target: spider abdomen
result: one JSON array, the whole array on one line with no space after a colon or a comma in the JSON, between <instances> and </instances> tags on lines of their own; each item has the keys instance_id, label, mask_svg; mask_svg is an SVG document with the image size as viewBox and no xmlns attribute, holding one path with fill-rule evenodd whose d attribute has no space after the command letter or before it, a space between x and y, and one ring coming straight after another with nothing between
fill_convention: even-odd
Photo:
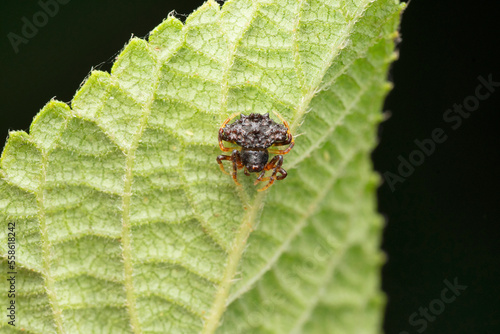
<instances>
[{"instance_id":1,"label":"spider abdomen","mask_svg":"<svg viewBox=\"0 0 500 334\"><path fill-rule=\"evenodd\" d=\"M268 114L263 115L255 113L252 113L247 116L242 114L238 120L226 126L223 130L222 140L232 142L237 144L244 148L248 148L265 149L277 142L285 142L287 139L287 129L283 124L278 124L271 119Z\"/></svg>"}]
</instances>

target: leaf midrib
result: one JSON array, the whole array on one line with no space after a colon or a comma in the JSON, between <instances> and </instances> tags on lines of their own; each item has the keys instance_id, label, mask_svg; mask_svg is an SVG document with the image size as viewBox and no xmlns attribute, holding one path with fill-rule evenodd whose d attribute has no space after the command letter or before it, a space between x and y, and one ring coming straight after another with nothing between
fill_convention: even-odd
<instances>
[{"instance_id":1,"label":"leaf midrib","mask_svg":"<svg viewBox=\"0 0 500 334\"><path fill-rule=\"evenodd\" d=\"M256 196L253 205L249 205L249 199L247 194L241 186L235 185L242 204L242 208L247 210L231 245L232 249L228 253L227 263L223 275L223 279L217 289L213 303L209 311L209 315L203 325L202 334L213 334L218 327L220 319L227 306L227 299L232 285L232 281L237 269L249 235L255 224L256 217L261 208L261 202L266 194L261 193ZM222 77L221 104L222 114L227 116L227 105L229 90L229 74L236 55L236 49L241 40L255 18L258 8L254 1L252 1L252 12L248 23L237 38L235 38L228 53L227 59L224 65L224 72Z\"/></svg>"}]
</instances>

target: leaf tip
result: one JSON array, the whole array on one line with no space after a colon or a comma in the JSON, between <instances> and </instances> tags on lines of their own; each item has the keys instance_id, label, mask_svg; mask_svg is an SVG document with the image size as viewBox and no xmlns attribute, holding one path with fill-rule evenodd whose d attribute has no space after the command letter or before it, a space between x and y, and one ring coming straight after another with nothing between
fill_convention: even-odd
<instances>
[{"instance_id":1,"label":"leaf tip","mask_svg":"<svg viewBox=\"0 0 500 334\"><path fill-rule=\"evenodd\" d=\"M118 76L130 66L132 62L136 62L140 61L143 54L147 54L153 57L149 49L148 42L140 38L133 37L120 53L117 58L111 69L111 75Z\"/></svg>"},{"instance_id":2,"label":"leaf tip","mask_svg":"<svg viewBox=\"0 0 500 334\"><path fill-rule=\"evenodd\" d=\"M162 50L169 50L170 48L181 40L181 32L184 26L180 20L169 14L169 17L153 30L149 36L148 40L152 47L156 49Z\"/></svg>"},{"instance_id":3,"label":"leaf tip","mask_svg":"<svg viewBox=\"0 0 500 334\"><path fill-rule=\"evenodd\" d=\"M35 117L30 127L30 136L36 144L37 146L46 150L50 150L54 145L57 139L61 134L63 128L67 118L71 115L71 110L66 103L53 99L49 101Z\"/></svg>"},{"instance_id":4,"label":"leaf tip","mask_svg":"<svg viewBox=\"0 0 500 334\"><path fill-rule=\"evenodd\" d=\"M102 71L92 71L76 93L71 104L73 111L77 114L91 118L95 116L98 107L102 98L106 92L110 82L110 74Z\"/></svg>"},{"instance_id":5,"label":"leaf tip","mask_svg":"<svg viewBox=\"0 0 500 334\"><path fill-rule=\"evenodd\" d=\"M219 18L220 10L220 5L216 1L212 0L208 0L201 6L192 13L186 20L186 25L194 25L214 23Z\"/></svg>"},{"instance_id":6,"label":"leaf tip","mask_svg":"<svg viewBox=\"0 0 500 334\"><path fill-rule=\"evenodd\" d=\"M40 180L40 166L42 158L39 150L34 143L30 140L30 136L24 131L11 131L4 149L0 158L0 165L3 172L2 176L8 179L10 183L22 189L29 191L34 191L39 186Z\"/></svg>"}]
</instances>

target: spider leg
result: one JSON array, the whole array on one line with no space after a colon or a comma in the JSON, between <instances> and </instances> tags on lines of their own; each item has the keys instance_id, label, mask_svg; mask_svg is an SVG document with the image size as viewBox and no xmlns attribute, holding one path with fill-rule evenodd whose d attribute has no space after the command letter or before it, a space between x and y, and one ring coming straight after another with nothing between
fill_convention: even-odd
<instances>
[{"instance_id":1,"label":"spider leg","mask_svg":"<svg viewBox=\"0 0 500 334\"><path fill-rule=\"evenodd\" d=\"M237 170L244 167L244 164L242 163L239 151L235 149L236 150L233 150L231 157L232 157L233 165L233 172L232 176L234 181L237 185L241 186L237 179Z\"/></svg>"},{"instance_id":2,"label":"spider leg","mask_svg":"<svg viewBox=\"0 0 500 334\"><path fill-rule=\"evenodd\" d=\"M233 119L239 115L241 113L234 113L225 120L221 126L219 130L218 137L219 146L222 151L227 152L231 151L234 148L229 148L224 146L222 140L223 142L222 136L224 127Z\"/></svg>"},{"instance_id":3,"label":"spider leg","mask_svg":"<svg viewBox=\"0 0 500 334\"><path fill-rule=\"evenodd\" d=\"M227 160L232 160L232 158L231 156L223 155L219 155L216 159L222 172L223 172L228 175L230 175L231 174L226 171L225 170L222 161Z\"/></svg>"},{"instance_id":4,"label":"spider leg","mask_svg":"<svg viewBox=\"0 0 500 334\"><path fill-rule=\"evenodd\" d=\"M280 167L278 170L278 173L279 171L281 175L277 176L277 180L282 180L286 178L287 176L287 171Z\"/></svg>"},{"instance_id":5,"label":"spider leg","mask_svg":"<svg viewBox=\"0 0 500 334\"><path fill-rule=\"evenodd\" d=\"M257 185L259 182L264 181L270 178L266 177L265 179L264 177L266 170L264 169L260 174L256 180L255 179L254 185Z\"/></svg>"},{"instance_id":6,"label":"spider leg","mask_svg":"<svg viewBox=\"0 0 500 334\"><path fill-rule=\"evenodd\" d=\"M294 146L295 143L293 137L291 137L289 140L289 142L283 145L290 144L290 146L286 149L282 150L268 149L268 152L271 154L285 155L285 154L289 153ZM289 135L292 136L291 134Z\"/></svg>"},{"instance_id":7,"label":"spider leg","mask_svg":"<svg viewBox=\"0 0 500 334\"><path fill-rule=\"evenodd\" d=\"M240 169L244 167L243 162L242 164L241 159L239 151L235 149L232 153L231 156L223 155L219 155L217 158L217 163L218 161L220 167L223 172L229 175L229 173L225 171L225 170L222 163L223 160L228 160L232 161L233 165L233 168L232 177L234 181L237 185L241 186L237 179L237 173L238 169Z\"/></svg>"},{"instance_id":8,"label":"spider leg","mask_svg":"<svg viewBox=\"0 0 500 334\"><path fill-rule=\"evenodd\" d=\"M265 177L264 179L265 172L270 170L273 169L280 159L280 156L275 156L266 164L259 176L256 180L254 184L255 185L259 182L269 180L269 177ZM282 160L283 160L282 156L281 159Z\"/></svg>"},{"instance_id":9,"label":"spider leg","mask_svg":"<svg viewBox=\"0 0 500 334\"><path fill-rule=\"evenodd\" d=\"M287 177L287 173L282 167L278 168L277 172L281 174L279 176L277 173L276 177L276 180L282 180ZM270 179L270 177L265 177L259 180L261 182L266 181ZM255 182L254 186L256 184Z\"/></svg>"},{"instance_id":10,"label":"spider leg","mask_svg":"<svg viewBox=\"0 0 500 334\"><path fill-rule=\"evenodd\" d=\"M275 180L280 180L284 179L287 175L286 171L281 167L283 163L283 155L278 155L272 158L271 161L267 163L264 169L255 182L256 185L259 182L269 180L269 183L257 191L263 191L269 188L273 184ZM263 177L266 170L271 170L272 168L273 172L271 176L265 178ZM277 176L278 172L280 172L281 176Z\"/></svg>"}]
</instances>

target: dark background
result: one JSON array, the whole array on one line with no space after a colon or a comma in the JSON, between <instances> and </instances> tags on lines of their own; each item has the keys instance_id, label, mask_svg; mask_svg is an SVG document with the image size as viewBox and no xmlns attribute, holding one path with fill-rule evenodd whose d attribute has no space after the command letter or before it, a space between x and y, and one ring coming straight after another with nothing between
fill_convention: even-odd
<instances>
[{"instance_id":1,"label":"dark background","mask_svg":"<svg viewBox=\"0 0 500 334\"><path fill-rule=\"evenodd\" d=\"M455 130L442 118L446 110L474 95L479 76L486 78L491 74L494 81L500 82L499 50L499 2L482 0L471 2L423 0L413 0L404 14L401 32L403 41L399 44L400 59L393 65L390 76L395 86L383 107L393 115L380 126L380 143L373 155L375 167L381 174L388 171L397 174L400 155L406 159L417 147L413 140L429 139L434 128L442 128L448 139L443 143L437 144L434 152L402 183L397 183L393 192L386 182L379 189L379 210L388 218L383 243L388 260L383 269L383 288L388 297L384 328L387 334L420 333L480 333L487 334L500 333L500 274L499 219L500 214L498 162L500 154L498 147L500 88L487 99ZM109 70L115 57L132 35L143 37L175 8L178 15L191 13L202 1L126 1L114 2L73 0L59 8L59 13L49 20L27 44L21 44L16 55L6 36L10 32L20 33L23 15L29 18L41 9L36 1L0 1L0 126L1 148L9 130L27 130L34 115L53 97L68 103L92 67ZM455 279L468 288L423 328L422 324L414 326L409 323L409 316L439 299L447 278L451 283Z\"/></svg>"}]
</instances>

